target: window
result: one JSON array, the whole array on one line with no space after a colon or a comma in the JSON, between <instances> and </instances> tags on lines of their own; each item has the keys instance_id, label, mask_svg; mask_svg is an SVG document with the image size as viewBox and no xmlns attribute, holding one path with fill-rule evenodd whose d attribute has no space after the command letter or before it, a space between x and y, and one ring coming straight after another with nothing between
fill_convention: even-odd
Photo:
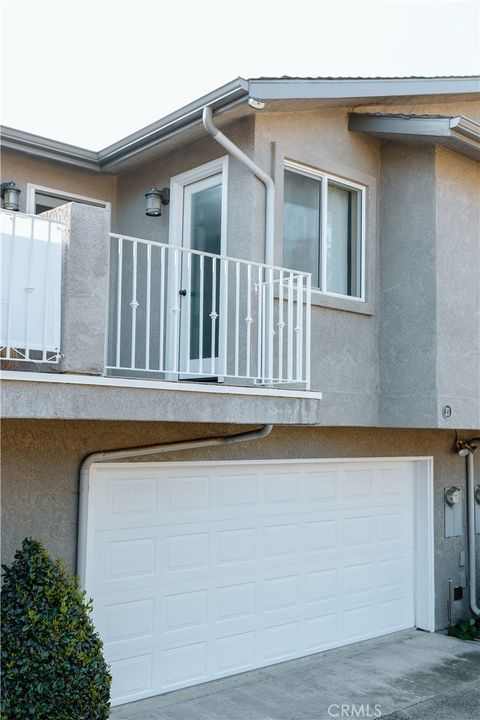
<instances>
[{"instance_id":1,"label":"window","mask_svg":"<svg viewBox=\"0 0 480 720\"><path fill-rule=\"evenodd\" d=\"M303 168L289 163L285 169L284 192L284 218L283 263L288 268L312 273L312 286L322 292L334 295L363 299L363 203L364 188L323 173Z\"/></svg>"},{"instance_id":2,"label":"window","mask_svg":"<svg viewBox=\"0 0 480 720\"><path fill-rule=\"evenodd\" d=\"M70 202L74 202L91 205L99 207L108 208L110 203L104 201L71 193L64 191L28 183L27 188L27 213L32 214L39 214L60 206Z\"/></svg>"}]
</instances>

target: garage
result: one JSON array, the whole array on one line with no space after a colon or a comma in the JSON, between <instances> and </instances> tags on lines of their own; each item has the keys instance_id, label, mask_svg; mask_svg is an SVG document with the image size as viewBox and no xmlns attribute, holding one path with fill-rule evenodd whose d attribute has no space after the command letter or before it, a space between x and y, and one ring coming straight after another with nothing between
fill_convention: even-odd
<instances>
[{"instance_id":1,"label":"garage","mask_svg":"<svg viewBox=\"0 0 480 720\"><path fill-rule=\"evenodd\" d=\"M433 631L432 484L430 459L398 459L97 464L91 468L87 502L81 519L84 540L79 549L84 569L81 579L94 602L93 619L104 641L105 655L113 670L112 705L120 704L337 647L416 626Z\"/></svg>"}]
</instances>

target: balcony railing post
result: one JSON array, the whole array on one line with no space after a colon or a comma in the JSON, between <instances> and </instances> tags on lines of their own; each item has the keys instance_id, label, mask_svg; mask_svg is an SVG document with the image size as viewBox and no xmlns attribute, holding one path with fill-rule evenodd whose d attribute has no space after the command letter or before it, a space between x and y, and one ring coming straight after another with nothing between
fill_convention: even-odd
<instances>
[{"instance_id":1,"label":"balcony railing post","mask_svg":"<svg viewBox=\"0 0 480 720\"><path fill-rule=\"evenodd\" d=\"M305 390L310 390L311 374L311 276L309 273L306 278L306 308L305 313L306 317L305 324L306 328L305 333Z\"/></svg>"}]
</instances>

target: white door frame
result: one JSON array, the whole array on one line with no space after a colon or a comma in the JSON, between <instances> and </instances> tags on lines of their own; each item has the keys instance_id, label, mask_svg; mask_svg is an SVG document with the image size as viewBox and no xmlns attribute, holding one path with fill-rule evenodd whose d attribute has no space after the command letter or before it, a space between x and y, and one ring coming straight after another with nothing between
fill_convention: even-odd
<instances>
[{"instance_id":1,"label":"white door frame","mask_svg":"<svg viewBox=\"0 0 480 720\"><path fill-rule=\"evenodd\" d=\"M217 175L221 175L222 198L221 233L220 254L225 256L227 252L228 193L228 156L224 156L213 161L203 164L171 178L170 185L170 204L169 245L180 247L185 247L184 209L185 187ZM174 341L175 334L178 330L177 321L181 325L180 318L172 318L168 312L166 327L167 336L167 367L175 367L175 359L173 355L176 343ZM175 295L178 290L175 286L168 290L168 307L174 307L179 300ZM225 323L220 320L219 333L219 348L223 348L224 342ZM168 380L179 380L179 373L168 373ZM182 338L178 338L178 352L180 352ZM221 303L223 289L221 284L220 289L220 305ZM219 371L218 380L222 379Z\"/></svg>"},{"instance_id":2,"label":"white door frame","mask_svg":"<svg viewBox=\"0 0 480 720\"><path fill-rule=\"evenodd\" d=\"M434 465L432 456L411 456L406 457L317 458L215 461L189 461L166 463L137 462L134 466L140 468L150 468L154 465L173 467L222 465L227 466L242 464L318 464L376 462L414 462L414 600L415 628L431 632L435 632L434 542ZM81 585L88 592L89 576L88 569L89 561L94 555L92 526L88 522L94 515L94 509L89 489L104 464L99 463L91 465L87 487L82 489L82 502L80 503L77 553L77 567ZM108 463L108 467L124 468L126 463Z\"/></svg>"}]
</instances>

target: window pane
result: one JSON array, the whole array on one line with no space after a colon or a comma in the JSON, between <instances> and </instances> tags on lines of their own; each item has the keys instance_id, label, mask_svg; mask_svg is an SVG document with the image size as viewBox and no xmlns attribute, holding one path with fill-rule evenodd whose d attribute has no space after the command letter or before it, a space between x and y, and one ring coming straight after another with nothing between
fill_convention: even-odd
<instances>
[{"instance_id":1,"label":"window pane","mask_svg":"<svg viewBox=\"0 0 480 720\"><path fill-rule=\"evenodd\" d=\"M327 291L343 295L361 297L361 243L359 218L360 206L360 193L329 182L328 187L327 232Z\"/></svg>"},{"instance_id":2,"label":"window pane","mask_svg":"<svg viewBox=\"0 0 480 720\"><path fill-rule=\"evenodd\" d=\"M283 248L283 263L285 267L293 269L312 273L312 285L320 288L320 279L319 275L320 265L320 181L289 171L285 171L284 196L284 225Z\"/></svg>"},{"instance_id":3,"label":"window pane","mask_svg":"<svg viewBox=\"0 0 480 720\"><path fill-rule=\"evenodd\" d=\"M71 198L66 195L62 196L51 195L37 191L35 193L35 214L40 214L47 211L61 206L68 203L73 202L99 207L105 207L105 203L97 203L75 198Z\"/></svg>"},{"instance_id":4,"label":"window pane","mask_svg":"<svg viewBox=\"0 0 480 720\"><path fill-rule=\"evenodd\" d=\"M191 222L190 245L192 249L219 255L221 251L222 186L218 185L194 193L191 197ZM204 272L203 289L200 285L200 256L192 254L191 281L190 355L190 359L195 360L199 358L200 348L200 334L199 330L200 314L200 299L203 294L203 359L211 357L212 325L210 314L212 310L213 292L213 258L204 257ZM215 276L216 288L216 297L215 310L219 314L220 286L220 275L218 262ZM219 321L215 325L215 356L218 357L219 334Z\"/></svg>"}]
</instances>

